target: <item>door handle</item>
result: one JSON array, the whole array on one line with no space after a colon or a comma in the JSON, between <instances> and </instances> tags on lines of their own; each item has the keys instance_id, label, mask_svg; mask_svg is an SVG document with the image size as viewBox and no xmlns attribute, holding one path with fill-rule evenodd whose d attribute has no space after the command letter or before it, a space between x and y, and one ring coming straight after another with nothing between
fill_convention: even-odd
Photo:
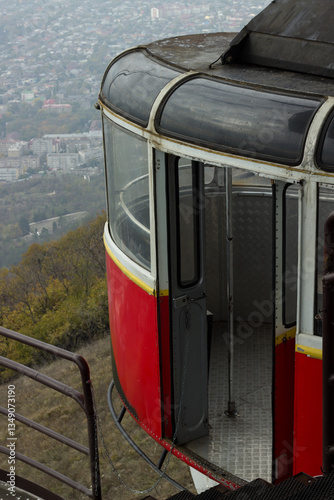
<instances>
[{"instance_id":1,"label":"door handle","mask_svg":"<svg viewBox=\"0 0 334 500\"><path fill-rule=\"evenodd\" d=\"M193 298L186 295L183 295L179 297L173 298L173 305L174 309L177 309L182 307L189 303L194 302L201 300L207 296L206 293L203 292L200 296Z\"/></svg>"},{"instance_id":2,"label":"door handle","mask_svg":"<svg viewBox=\"0 0 334 500\"><path fill-rule=\"evenodd\" d=\"M206 298L207 294L203 292L202 293L199 297L193 298L189 298L188 296L188 301L193 302L198 301L204 298Z\"/></svg>"}]
</instances>

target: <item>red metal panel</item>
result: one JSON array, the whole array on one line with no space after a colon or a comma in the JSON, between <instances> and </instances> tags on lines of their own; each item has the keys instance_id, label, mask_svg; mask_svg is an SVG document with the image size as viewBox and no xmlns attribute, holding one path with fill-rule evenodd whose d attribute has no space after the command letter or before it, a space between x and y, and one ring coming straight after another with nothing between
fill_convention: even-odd
<instances>
[{"instance_id":1,"label":"red metal panel","mask_svg":"<svg viewBox=\"0 0 334 500\"><path fill-rule=\"evenodd\" d=\"M304 472L313 476L322 474L321 468L322 466L322 361L311 357L301 353L296 353L295 400L294 465L294 474Z\"/></svg>"},{"instance_id":2,"label":"red metal panel","mask_svg":"<svg viewBox=\"0 0 334 500\"><path fill-rule=\"evenodd\" d=\"M161 408L158 331L157 318L157 299L128 278L107 254L106 255L110 320L110 328L113 354L120 386L128 404L141 426L145 428L158 437L161 437Z\"/></svg>"},{"instance_id":3,"label":"red metal panel","mask_svg":"<svg viewBox=\"0 0 334 500\"><path fill-rule=\"evenodd\" d=\"M169 296L164 296L160 298L160 321L161 343L161 368L163 396L163 409L164 431L164 437L171 438L172 436L171 407L171 366L170 343L169 305Z\"/></svg>"},{"instance_id":4,"label":"red metal panel","mask_svg":"<svg viewBox=\"0 0 334 500\"><path fill-rule=\"evenodd\" d=\"M275 390L274 413L275 417L274 426L274 453L276 468L276 475L277 483L291 476L293 471L293 420L294 398L294 363L295 339L293 338L276 346L275 351Z\"/></svg>"}]
</instances>

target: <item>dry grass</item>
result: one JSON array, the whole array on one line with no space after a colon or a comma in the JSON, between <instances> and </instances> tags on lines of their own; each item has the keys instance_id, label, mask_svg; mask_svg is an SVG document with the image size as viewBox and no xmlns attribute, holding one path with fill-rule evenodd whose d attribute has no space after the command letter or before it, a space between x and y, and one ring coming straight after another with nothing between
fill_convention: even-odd
<instances>
[{"instance_id":1,"label":"dry grass","mask_svg":"<svg viewBox=\"0 0 334 500\"><path fill-rule=\"evenodd\" d=\"M109 336L81 348L79 352L89 363L99 419L105 442L113 462L125 483L135 490L145 490L156 483L158 476L152 470L132 449L121 436L114 424L110 415L107 403L107 390L112 378L111 369ZM20 378L13 381L16 387L16 412L66 435L77 441L87 445L86 421L83 413L74 401L44 387L29 379ZM25 454L67 475L78 482L90 488L90 478L88 460L82 455L16 422L17 452ZM135 494L121 483L109 464L99 435L102 494L103 500L112 500L144 498L146 493ZM86 499L88 497L37 471L16 460L16 473L40 484L68 500ZM41 369L42 372L81 391L79 371L74 364L62 360L53 362ZM144 433L130 416L126 415L123 422L135 438L137 443L154 462L163 449ZM188 467L172 456L166 472L187 488L194 491ZM165 480L161 480L150 494L157 499L164 499L176 493L176 489ZM0 443L6 446L7 434L7 418L1 415ZM0 405L7 408L7 383L0 387ZM7 456L0 455L0 468L8 470Z\"/></svg>"}]
</instances>

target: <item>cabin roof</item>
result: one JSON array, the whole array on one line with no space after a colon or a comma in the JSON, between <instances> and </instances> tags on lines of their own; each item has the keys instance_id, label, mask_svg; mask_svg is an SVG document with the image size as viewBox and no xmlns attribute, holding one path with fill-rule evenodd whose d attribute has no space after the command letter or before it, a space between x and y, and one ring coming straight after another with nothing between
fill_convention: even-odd
<instances>
[{"instance_id":1,"label":"cabin roof","mask_svg":"<svg viewBox=\"0 0 334 500\"><path fill-rule=\"evenodd\" d=\"M175 66L184 71L192 70L206 75L218 77L228 81L266 87L280 91L290 91L313 95L334 96L334 86L332 78L285 69L270 67L264 68L260 65L241 62L233 64L222 64L222 56L227 53L236 33L209 33L211 34L189 35L166 39L150 43L146 47L151 56L158 61Z\"/></svg>"},{"instance_id":2,"label":"cabin roof","mask_svg":"<svg viewBox=\"0 0 334 500\"><path fill-rule=\"evenodd\" d=\"M294 39L308 40L312 42L322 42L334 45L333 18L333 4L332 0L319 0L315 3L314 0L304 0L300 1L292 0L274 0L262 11L250 21L246 27L248 31L258 32L287 37Z\"/></svg>"},{"instance_id":3,"label":"cabin roof","mask_svg":"<svg viewBox=\"0 0 334 500\"><path fill-rule=\"evenodd\" d=\"M230 47L223 57L224 63L237 63L256 64L264 66L284 69L333 78L334 74L334 32L333 27L334 19L333 0L304 0L300 1L292 0L274 0L271 4L250 21L248 25L234 38Z\"/></svg>"},{"instance_id":4,"label":"cabin roof","mask_svg":"<svg viewBox=\"0 0 334 500\"><path fill-rule=\"evenodd\" d=\"M330 31L328 22L324 20L325 28L320 32L321 22L313 23L313 12L310 0L276 0L245 27L239 34L223 33L191 35L160 40L127 51L119 56L109 65L102 82L100 98L103 103L126 118L144 127L154 123L155 130L163 136L170 137L212 149L293 166L300 164L308 131L314 116L328 97L334 97L334 63L326 64L326 57L332 57L334 36ZM330 100L326 109L330 116L324 115L325 129L322 140L323 148L318 163L326 170L333 170L333 143L334 118ZM334 0L319 0L315 8L325 16L332 17L328 4ZM260 131L268 135L268 130L275 140L267 138L258 144L257 137ZM319 48L326 53L321 63L315 56Z\"/></svg>"}]
</instances>

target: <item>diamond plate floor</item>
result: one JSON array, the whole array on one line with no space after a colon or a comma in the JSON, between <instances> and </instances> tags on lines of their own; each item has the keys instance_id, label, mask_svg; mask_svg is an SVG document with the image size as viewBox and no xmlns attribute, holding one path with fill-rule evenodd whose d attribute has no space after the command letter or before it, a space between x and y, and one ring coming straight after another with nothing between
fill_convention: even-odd
<instances>
[{"instance_id":1,"label":"diamond plate floor","mask_svg":"<svg viewBox=\"0 0 334 500\"><path fill-rule=\"evenodd\" d=\"M209 435L188 443L187 447L210 462L231 473L250 482L259 477L271 483L272 459L272 419L271 412L272 360L272 328L270 324L255 328L245 324L241 325L236 324L237 340L235 346L234 387L236 407L239 413L238 417L232 418L225 415L228 399L228 340L225 323L214 323L211 352L209 386L209 418L210 430Z\"/></svg>"}]
</instances>

